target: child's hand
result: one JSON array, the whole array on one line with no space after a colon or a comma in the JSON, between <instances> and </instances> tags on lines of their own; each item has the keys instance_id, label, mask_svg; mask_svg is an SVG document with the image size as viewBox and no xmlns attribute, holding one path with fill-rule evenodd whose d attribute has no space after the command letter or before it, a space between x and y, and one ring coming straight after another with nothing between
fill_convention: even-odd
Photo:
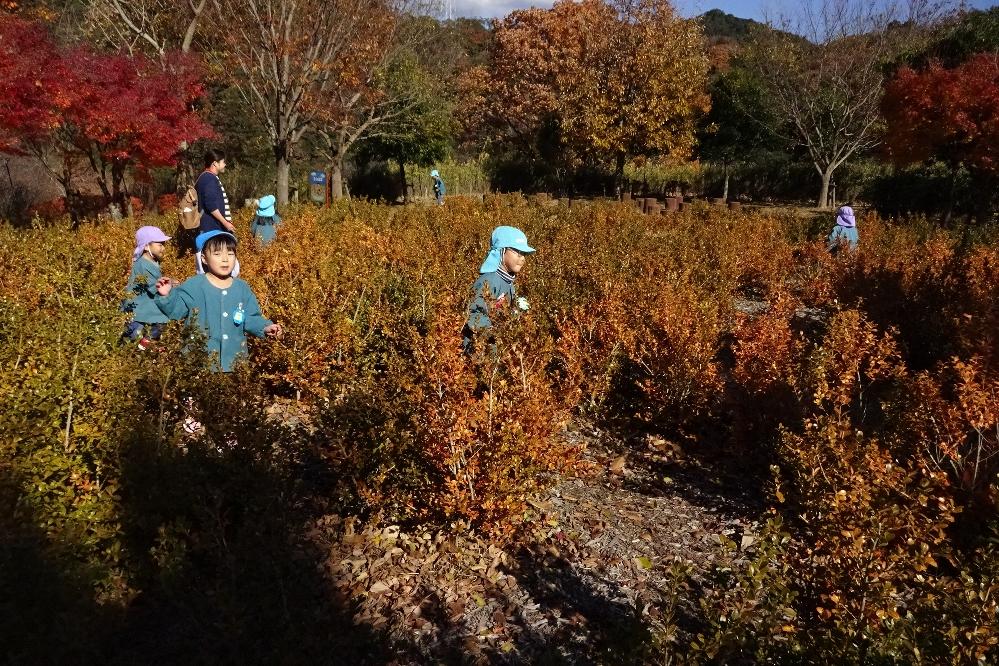
<instances>
[{"instance_id":1,"label":"child's hand","mask_svg":"<svg viewBox=\"0 0 999 666\"><path fill-rule=\"evenodd\" d=\"M283 332L281 325L277 323L274 323L267 326L263 329L266 337L272 338L276 338L281 336Z\"/></svg>"},{"instance_id":2,"label":"child's hand","mask_svg":"<svg viewBox=\"0 0 999 666\"><path fill-rule=\"evenodd\" d=\"M168 296L174 284L174 280L168 277L160 277L156 283L156 289L158 294L162 296Z\"/></svg>"}]
</instances>

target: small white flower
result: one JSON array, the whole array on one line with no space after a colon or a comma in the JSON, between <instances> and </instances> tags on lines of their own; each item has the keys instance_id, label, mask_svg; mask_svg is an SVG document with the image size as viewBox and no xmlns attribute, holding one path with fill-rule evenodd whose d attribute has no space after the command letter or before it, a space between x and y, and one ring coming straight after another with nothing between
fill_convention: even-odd
<instances>
[{"instance_id":1,"label":"small white flower","mask_svg":"<svg viewBox=\"0 0 999 666\"><path fill-rule=\"evenodd\" d=\"M528 300L524 297L518 297L517 301L517 305L519 309L525 311L529 310L530 306Z\"/></svg>"}]
</instances>

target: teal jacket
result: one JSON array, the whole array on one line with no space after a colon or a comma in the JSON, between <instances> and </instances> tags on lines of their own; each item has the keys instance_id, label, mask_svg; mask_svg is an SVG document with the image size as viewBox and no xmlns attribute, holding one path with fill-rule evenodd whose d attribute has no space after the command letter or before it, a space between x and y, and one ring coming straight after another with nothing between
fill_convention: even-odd
<instances>
[{"instance_id":1,"label":"teal jacket","mask_svg":"<svg viewBox=\"0 0 999 666\"><path fill-rule=\"evenodd\" d=\"M190 278L170 292L169 296L157 298L156 303L160 310L171 320L183 319L193 316L196 323L207 335L206 346L208 353L217 353L222 372L230 372L238 357L247 353L246 332L263 339L264 328L273 322L262 316L258 302L249 285L239 278L234 278L231 287L221 289L211 284L204 273ZM245 319L238 325L232 320L241 303Z\"/></svg>"},{"instance_id":2,"label":"teal jacket","mask_svg":"<svg viewBox=\"0 0 999 666\"><path fill-rule=\"evenodd\" d=\"M828 238L828 247L829 251L834 252L838 249L841 243L845 243L850 250L855 250L859 242L859 235L856 227L845 227L838 225L833 228Z\"/></svg>"},{"instance_id":3,"label":"teal jacket","mask_svg":"<svg viewBox=\"0 0 999 666\"><path fill-rule=\"evenodd\" d=\"M126 289L129 296L123 305L123 310L132 314L132 320L139 323L146 324L166 323L168 319L157 306L155 301L157 297L156 282L161 276L161 270L159 264L141 255L133 264Z\"/></svg>"},{"instance_id":4,"label":"teal jacket","mask_svg":"<svg viewBox=\"0 0 999 666\"><path fill-rule=\"evenodd\" d=\"M446 195L446 187L444 181L439 177L435 177L433 180L433 189L436 197L442 197Z\"/></svg>"},{"instance_id":5,"label":"teal jacket","mask_svg":"<svg viewBox=\"0 0 999 666\"><path fill-rule=\"evenodd\" d=\"M468 314L467 327L472 334L492 326L489 314L492 309L499 307L511 307L516 299L515 285L497 271L489 273L481 274L472 287L473 292L471 301L468 307ZM488 304L484 296L487 293L492 295Z\"/></svg>"},{"instance_id":6,"label":"teal jacket","mask_svg":"<svg viewBox=\"0 0 999 666\"><path fill-rule=\"evenodd\" d=\"M265 245L273 241L276 235L276 228L281 222L281 217L276 214L272 217L267 217L255 216L251 224L251 234L260 240L261 245Z\"/></svg>"}]
</instances>

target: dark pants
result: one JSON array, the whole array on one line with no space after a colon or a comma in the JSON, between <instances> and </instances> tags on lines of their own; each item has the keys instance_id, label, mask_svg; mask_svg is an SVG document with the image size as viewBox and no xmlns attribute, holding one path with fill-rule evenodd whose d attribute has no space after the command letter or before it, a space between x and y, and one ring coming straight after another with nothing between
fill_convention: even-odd
<instances>
[{"instance_id":1,"label":"dark pants","mask_svg":"<svg viewBox=\"0 0 999 666\"><path fill-rule=\"evenodd\" d=\"M184 256L188 253L194 253L196 250L195 242L197 237L200 232L200 228L188 229L184 228L182 225L178 225L174 240L176 248L177 256L179 258Z\"/></svg>"}]
</instances>

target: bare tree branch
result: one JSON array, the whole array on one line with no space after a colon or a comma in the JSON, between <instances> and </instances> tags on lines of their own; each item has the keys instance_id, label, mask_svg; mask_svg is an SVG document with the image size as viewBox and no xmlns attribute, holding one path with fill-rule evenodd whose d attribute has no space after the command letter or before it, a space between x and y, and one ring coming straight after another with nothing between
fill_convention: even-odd
<instances>
[{"instance_id":1,"label":"bare tree branch","mask_svg":"<svg viewBox=\"0 0 999 666\"><path fill-rule=\"evenodd\" d=\"M200 20L207 5L207 0L189 0L185 3L168 0L89 0L86 16L86 29L110 46L127 50L131 54L141 47L143 51L163 62L168 51L175 50L190 53Z\"/></svg>"},{"instance_id":2,"label":"bare tree branch","mask_svg":"<svg viewBox=\"0 0 999 666\"><path fill-rule=\"evenodd\" d=\"M762 33L748 51L748 59L773 101L779 116L792 130L794 141L806 150L823 183L816 202L819 207L827 206L829 185L835 170L856 154L872 149L880 143L881 120L879 107L886 69L902 51L927 33L926 28L947 13L948 5L930 0L908 0L907 4L873 4L857 0L818 0L797 5L801 10L795 18L785 14L771 23L772 32Z\"/></svg>"}]
</instances>

